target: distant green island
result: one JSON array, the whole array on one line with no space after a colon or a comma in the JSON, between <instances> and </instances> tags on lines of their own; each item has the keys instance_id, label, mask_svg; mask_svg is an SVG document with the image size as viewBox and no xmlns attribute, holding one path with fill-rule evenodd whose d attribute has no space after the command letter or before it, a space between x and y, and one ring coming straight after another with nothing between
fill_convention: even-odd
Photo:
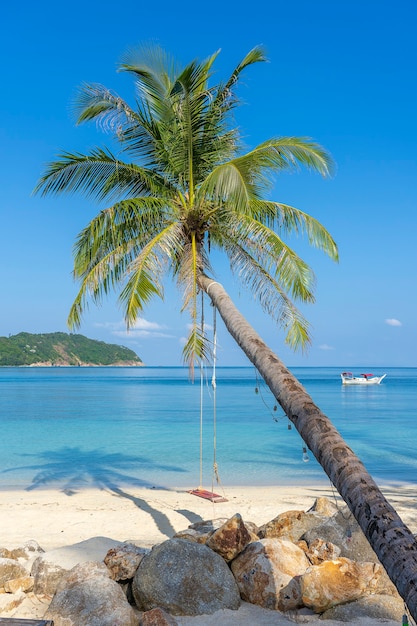
<instances>
[{"instance_id":1,"label":"distant green island","mask_svg":"<svg viewBox=\"0 0 417 626\"><path fill-rule=\"evenodd\" d=\"M48 366L52 367L75 366L142 366L143 362L134 351L123 346L111 344L91 339L79 334L71 334L60 332L41 334L34 334L22 332L16 335L7 337L0 337L0 366L33 366Z\"/></svg>"}]
</instances>

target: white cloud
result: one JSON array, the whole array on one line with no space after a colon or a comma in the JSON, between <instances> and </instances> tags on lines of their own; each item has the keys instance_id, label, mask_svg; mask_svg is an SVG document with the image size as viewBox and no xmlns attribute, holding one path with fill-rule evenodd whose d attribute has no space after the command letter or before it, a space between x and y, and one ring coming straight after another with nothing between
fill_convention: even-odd
<instances>
[{"instance_id":1,"label":"white cloud","mask_svg":"<svg viewBox=\"0 0 417 626\"><path fill-rule=\"evenodd\" d=\"M119 330L121 331L114 330L111 334L115 336L131 339L140 338L154 338L158 337L173 338L174 336L167 333L157 331L139 330L131 329L129 330Z\"/></svg>"},{"instance_id":2,"label":"white cloud","mask_svg":"<svg viewBox=\"0 0 417 626\"><path fill-rule=\"evenodd\" d=\"M158 330L166 328L166 326L162 325L159 324L155 322L151 322L143 318L138 318L135 323L131 328L133 330Z\"/></svg>"},{"instance_id":3,"label":"white cloud","mask_svg":"<svg viewBox=\"0 0 417 626\"><path fill-rule=\"evenodd\" d=\"M166 326L158 324L159 323L149 321L143 318L138 318L133 326L131 326L128 331L125 321L98 323L95 325L98 327L109 329L112 335L129 339L142 338L154 338L158 337L173 338L174 336L165 332Z\"/></svg>"},{"instance_id":4,"label":"white cloud","mask_svg":"<svg viewBox=\"0 0 417 626\"><path fill-rule=\"evenodd\" d=\"M389 318L385 320L385 322L386 324L391 326L398 327L402 326L402 322L394 318Z\"/></svg>"},{"instance_id":5,"label":"white cloud","mask_svg":"<svg viewBox=\"0 0 417 626\"><path fill-rule=\"evenodd\" d=\"M324 351L331 351L335 349L334 347L330 346L327 344L321 344L318 348Z\"/></svg>"}]
</instances>

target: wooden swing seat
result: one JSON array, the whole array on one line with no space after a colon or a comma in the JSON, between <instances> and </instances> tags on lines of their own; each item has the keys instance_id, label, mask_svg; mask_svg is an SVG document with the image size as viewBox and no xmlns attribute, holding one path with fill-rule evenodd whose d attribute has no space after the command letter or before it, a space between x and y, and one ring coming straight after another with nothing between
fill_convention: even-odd
<instances>
[{"instance_id":1,"label":"wooden swing seat","mask_svg":"<svg viewBox=\"0 0 417 626\"><path fill-rule=\"evenodd\" d=\"M227 502L228 500L222 496L218 494L216 494L210 491L199 488L193 490L187 491L192 495L194 495L210 501L216 503L223 502Z\"/></svg>"}]
</instances>

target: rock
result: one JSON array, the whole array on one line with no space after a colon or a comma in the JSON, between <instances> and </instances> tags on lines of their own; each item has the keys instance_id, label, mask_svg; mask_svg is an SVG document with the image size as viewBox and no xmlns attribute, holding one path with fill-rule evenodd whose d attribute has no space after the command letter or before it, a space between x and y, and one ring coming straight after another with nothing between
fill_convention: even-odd
<instances>
[{"instance_id":1,"label":"rock","mask_svg":"<svg viewBox=\"0 0 417 626\"><path fill-rule=\"evenodd\" d=\"M249 544L231 563L231 568L236 580L242 599L268 609L289 610L301 605L300 600L301 596L296 582L291 582L293 578L304 573L310 564L302 549L286 539L274 538L267 538Z\"/></svg>"},{"instance_id":2,"label":"rock","mask_svg":"<svg viewBox=\"0 0 417 626\"><path fill-rule=\"evenodd\" d=\"M15 560L22 560L27 561L32 560L42 553L45 552L44 551L35 540L31 540L26 542L21 546L11 549L4 548L0 548L0 557L9 558Z\"/></svg>"},{"instance_id":3,"label":"rock","mask_svg":"<svg viewBox=\"0 0 417 626\"><path fill-rule=\"evenodd\" d=\"M52 601L44 617L47 620L53 620L55 626L138 626L139 620L131 606L129 605L121 588L115 581L111 580L109 571L104 563L94 562L86 562L71 569L60 582Z\"/></svg>"},{"instance_id":4,"label":"rock","mask_svg":"<svg viewBox=\"0 0 417 626\"><path fill-rule=\"evenodd\" d=\"M342 557L333 561L325 561L319 565L309 567L305 573L300 576L300 587L303 604L317 613L321 613L333 606L354 600L368 594L375 593L381 573L382 566L374 563L359 563Z\"/></svg>"},{"instance_id":5,"label":"rock","mask_svg":"<svg viewBox=\"0 0 417 626\"><path fill-rule=\"evenodd\" d=\"M197 543L205 544L208 538L212 533L212 532L207 533L203 533L191 528L187 528L187 529L180 531L175 534L173 538L186 540Z\"/></svg>"},{"instance_id":6,"label":"rock","mask_svg":"<svg viewBox=\"0 0 417 626\"><path fill-rule=\"evenodd\" d=\"M371 547L365 535L349 510L347 506L339 510L336 514L305 533L302 538L310 545L316 540L319 539L327 543L332 543L340 548L340 556L359 562L371 562L380 564L376 554ZM396 596L398 593L385 570L386 569L382 569L377 593L390 594Z\"/></svg>"},{"instance_id":7,"label":"rock","mask_svg":"<svg viewBox=\"0 0 417 626\"><path fill-rule=\"evenodd\" d=\"M238 609L240 602L239 591L233 576L224 559L204 545L179 539L171 539L153 548L150 553L144 556L133 579L132 589L137 606L149 610L159 607L174 615L194 615L211 614L221 609Z\"/></svg>"},{"instance_id":8,"label":"rock","mask_svg":"<svg viewBox=\"0 0 417 626\"><path fill-rule=\"evenodd\" d=\"M330 542L326 542L318 538L312 541L305 552L309 560L313 565L317 565L326 560L335 560L340 556L341 550L339 547Z\"/></svg>"},{"instance_id":9,"label":"rock","mask_svg":"<svg viewBox=\"0 0 417 626\"><path fill-rule=\"evenodd\" d=\"M23 591L19 591L13 594L0 594L0 613L2 616L13 611L22 604L26 597L26 595Z\"/></svg>"},{"instance_id":10,"label":"rock","mask_svg":"<svg viewBox=\"0 0 417 626\"><path fill-rule=\"evenodd\" d=\"M338 511L338 507L336 502L322 496L317 498L311 508L306 512L315 512L323 516L331 517Z\"/></svg>"},{"instance_id":11,"label":"rock","mask_svg":"<svg viewBox=\"0 0 417 626\"><path fill-rule=\"evenodd\" d=\"M206 545L219 554L228 562L235 558L252 540L252 535L247 529L240 515L236 514L218 529L214 531L212 535L207 539Z\"/></svg>"},{"instance_id":12,"label":"rock","mask_svg":"<svg viewBox=\"0 0 417 626\"><path fill-rule=\"evenodd\" d=\"M39 595L44 594L52 596L55 592L58 585L65 573L69 571L78 564L91 561L103 561L108 551L116 546L123 545L119 542L105 537L94 537L94 538L53 550L44 553L35 560L32 565L31 574L35 579L34 593Z\"/></svg>"},{"instance_id":13,"label":"rock","mask_svg":"<svg viewBox=\"0 0 417 626\"><path fill-rule=\"evenodd\" d=\"M139 622L139 626L177 626L177 621L170 614L166 612L162 609L158 607L145 612L143 614Z\"/></svg>"},{"instance_id":14,"label":"rock","mask_svg":"<svg viewBox=\"0 0 417 626\"><path fill-rule=\"evenodd\" d=\"M321 616L321 620L334 620L344 622L352 622L356 624L363 618L371 618L381 620L390 620L401 624L404 611L404 601L399 597L394 597L391 595L369 595L358 599L358 600L344 604L338 605L324 612Z\"/></svg>"},{"instance_id":15,"label":"rock","mask_svg":"<svg viewBox=\"0 0 417 626\"><path fill-rule=\"evenodd\" d=\"M10 558L6 558L2 557L4 558L0 558L0 587L4 587L5 583L10 580L22 577L26 577L28 573L26 568L16 560Z\"/></svg>"},{"instance_id":16,"label":"rock","mask_svg":"<svg viewBox=\"0 0 417 626\"><path fill-rule=\"evenodd\" d=\"M346 506L330 518L325 519L314 527L312 527L303 534L302 539L306 540L309 545L317 538L321 539L326 542L330 542L338 546L341 550L341 556L357 561L364 562L379 562L375 553L370 546L364 534L356 521Z\"/></svg>"},{"instance_id":17,"label":"rock","mask_svg":"<svg viewBox=\"0 0 417 626\"><path fill-rule=\"evenodd\" d=\"M39 556L33 563L31 571L31 576L34 580L34 593L37 595L44 595L53 596L61 580L68 570L55 563L50 562Z\"/></svg>"},{"instance_id":18,"label":"rock","mask_svg":"<svg viewBox=\"0 0 417 626\"><path fill-rule=\"evenodd\" d=\"M34 578L30 576L26 576L6 581L4 585L4 589L6 593L15 593L19 591L29 592L33 590L34 586Z\"/></svg>"},{"instance_id":19,"label":"rock","mask_svg":"<svg viewBox=\"0 0 417 626\"><path fill-rule=\"evenodd\" d=\"M324 518L315 512L307 513L303 511L288 511L279 515L275 518L259 528L259 538L284 538L294 542L300 539L307 531L316 526Z\"/></svg>"},{"instance_id":20,"label":"rock","mask_svg":"<svg viewBox=\"0 0 417 626\"><path fill-rule=\"evenodd\" d=\"M201 521L190 525L188 528L175 534L173 538L184 539L198 543L205 544L207 540L213 533L216 530L222 526L227 522L227 518L217 518L219 519Z\"/></svg>"},{"instance_id":21,"label":"rock","mask_svg":"<svg viewBox=\"0 0 417 626\"><path fill-rule=\"evenodd\" d=\"M107 553L104 559L104 562L110 571L112 579L118 581L132 579L144 555L149 553L149 549L139 547L129 543L126 543L110 549Z\"/></svg>"}]
</instances>

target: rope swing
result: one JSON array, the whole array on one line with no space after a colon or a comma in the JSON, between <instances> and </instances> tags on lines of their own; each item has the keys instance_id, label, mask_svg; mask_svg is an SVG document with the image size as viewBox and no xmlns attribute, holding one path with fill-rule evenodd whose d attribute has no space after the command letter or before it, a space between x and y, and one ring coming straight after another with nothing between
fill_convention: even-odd
<instances>
[{"instance_id":1,"label":"rope swing","mask_svg":"<svg viewBox=\"0 0 417 626\"><path fill-rule=\"evenodd\" d=\"M216 308L212 303L213 309L213 366L211 383L213 391L213 461L212 484L212 492L203 489L203 439L203 389L204 381L203 360L200 361L200 478L199 489L191 490L189 493L209 500L213 502L224 502L228 499L218 494L214 493L214 480L220 485L220 480L217 459L217 414L216 371L217 349L217 331ZM202 290L201 315L201 326L203 332L204 330L204 293Z\"/></svg>"}]
</instances>

